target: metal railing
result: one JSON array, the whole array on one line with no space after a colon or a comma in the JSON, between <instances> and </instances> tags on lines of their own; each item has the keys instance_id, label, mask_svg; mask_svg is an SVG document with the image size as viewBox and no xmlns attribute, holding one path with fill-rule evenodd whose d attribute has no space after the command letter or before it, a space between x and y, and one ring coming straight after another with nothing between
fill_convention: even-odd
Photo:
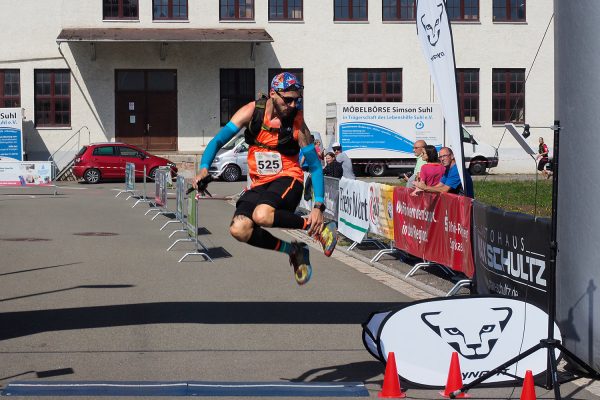
<instances>
[{"instance_id":1,"label":"metal railing","mask_svg":"<svg viewBox=\"0 0 600 400\"><path fill-rule=\"evenodd\" d=\"M87 145L91 143L91 134L89 129L87 126L83 126L74 133L56 150L50 155L48 159L51 163L52 169L51 175L53 181L57 176L59 171L62 172L62 170L71 166L71 162L74 157L81 148L81 136L84 130L87 131L88 137ZM62 150L63 154L58 158L55 156ZM65 160L69 160L66 163Z\"/></svg>"}]
</instances>

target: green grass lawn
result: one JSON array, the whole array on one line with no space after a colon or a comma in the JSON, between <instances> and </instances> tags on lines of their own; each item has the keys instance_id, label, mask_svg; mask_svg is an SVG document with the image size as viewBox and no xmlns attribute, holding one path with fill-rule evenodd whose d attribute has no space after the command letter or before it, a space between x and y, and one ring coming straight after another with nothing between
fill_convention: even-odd
<instances>
[{"instance_id":1,"label":"green grass lawn","mask_svg":"<svg viewBox=\"0 0 600 400\"><path fill-rule=\"evenodd\" d=\"M536 194L536 181L474 181L475 199L483 203L495 206L508 211L525 213L545 217L551 217L552 189L552 180L538 180L537 185L537 197Z\"/></svg>"}]
</instances>

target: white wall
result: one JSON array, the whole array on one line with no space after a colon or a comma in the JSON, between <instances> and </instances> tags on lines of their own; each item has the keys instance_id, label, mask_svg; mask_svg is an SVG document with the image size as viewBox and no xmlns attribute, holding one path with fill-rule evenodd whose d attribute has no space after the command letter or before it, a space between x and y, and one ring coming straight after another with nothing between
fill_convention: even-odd
<instances>
[{"instance_id":1,"label":"white wall","mask_svg":"<svg viewBox=\"0 0 600 400\"><path fill-rule=\"evenodd\" d=\"M305 116L310 129L325 132L325 103L346 101L347 68L403 68L403 100L412 104L435 101L429 74L418 44L415 23L382 23L381 1L371 0L369 4L369 22L333 23L333 0L304 1L304 22L268 22L268 0L255 0L255 22L218 22L218 0L189 0L189 22L152 22L151 0L140 0L140 21L102 21L102 0L61 1L3 0L0 4L0 22L11 42L3 41L0 68L19 68L21 72L22 103L27 119L33 119L33 70L40 68L72 68L72 129L31 129L28 145L38 152L54 149L83 125L90 127L93 141L114 140L114 70L121 68L173 68L178 70L179 151L200 151L219 128L219 68L256 68L256 91L266 91L268 68L304 68ZM498 171L530 172L534 163L523 154L502 126L493 126L491 122L491 86L492 68L525 68L527 75L552 13L552 5L545 2L528 2L526 24L492 23L492 0L480 0L480 23L453 23L457 68L480 68L480 125L469 129L478 139L497 146L503 136ZM257 46L254 60L250 60L250 45L226 43L169 44L166 61L159 60L159 44L96 44L96 61L90 60L89 45L84 43L62 44L63 59L55 41L61 29L77 27L182 28L265 28L275 42ZM551 125L554 118L553 32L551 26L526 84L526 121L532 125ZM538 134L534 133L529 141L535 147ZM550 131L544 137L551 146Z\"/></svg>"}]
</instances>

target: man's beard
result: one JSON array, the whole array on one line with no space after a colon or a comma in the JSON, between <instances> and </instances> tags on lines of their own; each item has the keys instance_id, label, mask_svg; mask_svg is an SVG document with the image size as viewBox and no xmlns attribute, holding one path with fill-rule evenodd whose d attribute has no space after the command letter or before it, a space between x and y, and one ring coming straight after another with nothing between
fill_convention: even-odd
<instances>
[{"instance_id":1,"label":"man's beard","mask_svg":"<svg viewBox=\"0 0 600 400\"><path fill-rule=\"evenodd\" d=\"M291 117L294 113L295 109L291 107L283 107L276 102L273 102L274 108L277 116L281 119L287 119Z\"/></svg>"}]
</instances>

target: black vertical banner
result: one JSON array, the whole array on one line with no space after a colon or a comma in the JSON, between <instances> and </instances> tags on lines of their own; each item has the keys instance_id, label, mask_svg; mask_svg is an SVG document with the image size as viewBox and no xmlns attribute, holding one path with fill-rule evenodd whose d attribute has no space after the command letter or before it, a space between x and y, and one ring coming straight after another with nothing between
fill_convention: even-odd
<instances>
[{"instance_id":1,"label":"black vertical banner","mask_svg":"<svg viewBox=\"0 0 600 400\"><path fill-rule=\"evenodd\" d=\"M473 232L473 239L477 285L477 291L481 294L497 294L516 298L535 305L547 312L548 281L552 276L550 269L550 219L536 218L530 215L518 213L512 213L474 201L473 206L474 223Z\"/></svg>"}]
</instances>

